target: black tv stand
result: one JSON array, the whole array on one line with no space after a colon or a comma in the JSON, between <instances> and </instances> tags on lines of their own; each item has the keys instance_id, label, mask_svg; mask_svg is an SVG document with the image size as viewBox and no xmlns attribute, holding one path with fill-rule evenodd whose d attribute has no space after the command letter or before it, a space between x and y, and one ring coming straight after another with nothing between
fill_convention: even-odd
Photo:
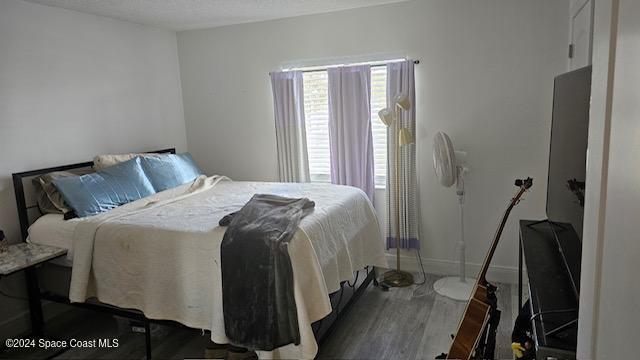
<instances>
[{"instance_id":1,"label":"black tv stand","mask_svg":"<svg viewBox=\"0 0 640 360\"><path fill-rule=\"evenodd\" d=\"M540 221L520 220L520 243L518 289L519 306L523 306L523 270L526 263L530 305L531 325L536 352L536 359L545 359L549 357L560 359L575 359L577 340L581 244L578 237L571 224L551 222L547 220ZM536 226L547 222L550 226Z\"/></svg>"},{"instance_id":2,"label":"black tv stand","mask_svg":"<svg viewBox=\"0 0 640 360\"><path fill-rule=\"evenodd\" d=\"M544 219L544 220L533 221L533 222L527 224L526 226L531 227L533 227L537 225L546 223L552 226L559 228L563 230L567 230L567 227L561 223L555 222L552 221L548 219Z\"/></svg>"}]
</instances>

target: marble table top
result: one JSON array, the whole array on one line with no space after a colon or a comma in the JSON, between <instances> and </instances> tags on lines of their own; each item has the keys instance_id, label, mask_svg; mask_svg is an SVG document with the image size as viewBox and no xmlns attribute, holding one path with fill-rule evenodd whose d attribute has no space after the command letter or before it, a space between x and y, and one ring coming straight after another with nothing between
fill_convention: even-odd
<instances>
[{"instance_id":1,"label":"marble table top","mask_svg":"<svg viewBox=\"0 0 640 360\"><path fill-rule=\"evenodd\" d=\"M7 252L0 253L0 275L8 275L15 272L46 261L67 254L67 249L43 245L22 242L17 244L10 245Z\"/></svg>"}]
</instances>

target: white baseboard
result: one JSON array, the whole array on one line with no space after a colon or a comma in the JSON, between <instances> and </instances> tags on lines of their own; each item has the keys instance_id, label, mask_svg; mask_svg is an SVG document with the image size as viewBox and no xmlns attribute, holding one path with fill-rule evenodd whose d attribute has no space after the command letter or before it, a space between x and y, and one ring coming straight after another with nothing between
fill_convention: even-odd
<instances>
[{"instance_id":1,"label":"white baseboard","mask_svg":"<svg viewBox=\"0 0 640 360\"><path fill-rule=\"evenodd\" d=\"M422 258L422 262L424 267L425 272L432 274L443 275L449 275L454 276L459 274L459 267L458 262L447 260ZM487 276L488 280L501 283L516 284L518 280L518 269L514 267L498 266L490 266ZM401 269L412 272L420 272L421 270L418 261L414 255L401 255ZM474 277L480 272L481 264L471 263L466 263L466 272L468 277ZM387 253L387 258L389 266L395 266L396 260L396 255Z\"/></svg>"}]
</instances>

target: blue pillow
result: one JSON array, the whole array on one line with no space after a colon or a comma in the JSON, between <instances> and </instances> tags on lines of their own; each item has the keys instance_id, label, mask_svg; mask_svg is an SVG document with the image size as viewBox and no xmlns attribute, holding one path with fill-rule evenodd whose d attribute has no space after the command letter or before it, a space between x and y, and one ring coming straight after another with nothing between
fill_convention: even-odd
<instances>
[{"instance_id":1,"label":"blue pillow","mask_svg":"<svg viewBox=\"0 0 640 360\"><path fill-rule=\"evenodd\" d=\"M140 158L135 158L90 174L79 176L58 178L53 181L53 185L58 189L66 203L73 209L78 217L84 217L94 215L153 194L155 193L154 188L145 174L140 163Z\"/></svg>"},{"instance_id":2,"label":"blue pillow","mask_svg":"<svg viewBox=\"0 0 640 360\"><path fill-rule=\"evenodd\" d=\"M141 165L157 193L192 181L202 173L189 153L180 154L154 155L141 157Z\"/></svg>"}]
</instances>

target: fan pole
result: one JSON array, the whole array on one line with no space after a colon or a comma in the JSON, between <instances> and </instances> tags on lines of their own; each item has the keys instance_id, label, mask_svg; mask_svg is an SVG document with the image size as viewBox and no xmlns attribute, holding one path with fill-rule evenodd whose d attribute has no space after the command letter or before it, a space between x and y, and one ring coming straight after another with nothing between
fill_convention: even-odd
<instances>
[{"instance_id":1,"label":"fan pole","mask_svg":"<svg viewBox=\"0 0 640 360\"><path fill-rule=\"evenodd\" d=\"M457 244L459 255L459 277L445 277L440 279L434 283L434 290L441 295L446 296L455 300L468 300L475 284L475 279L466 279L466 246L464 228L464 210L465 194L464 175L467 170L464 166L457 166L456 189L460 210L460 237Z\"/></svg>"},{"instance_id":2,"label":"fan pole","mask_svg":"<svg viewBox=\"0 0 640 360\"><path fill-rule=\"evenodd\" d=\"M462 191L458 193L460 210L460 238L458 243L459 251L459 276L462 283L466 282L466 247L464 229L464 183L462 186Z\"/></svg>"}]
</instances>

